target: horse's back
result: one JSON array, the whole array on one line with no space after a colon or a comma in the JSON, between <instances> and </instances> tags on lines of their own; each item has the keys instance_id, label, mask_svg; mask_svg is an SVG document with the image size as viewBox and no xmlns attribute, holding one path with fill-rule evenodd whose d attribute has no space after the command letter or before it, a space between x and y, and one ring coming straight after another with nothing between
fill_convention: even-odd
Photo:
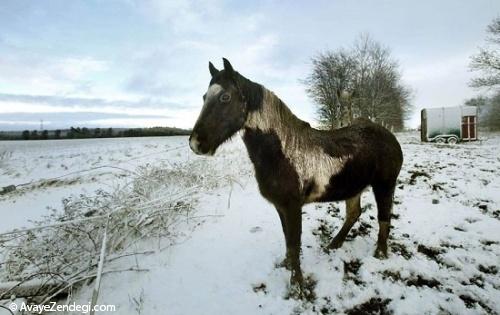
<instances>
[{"instance_id":1,"label":"horse's back","mask_svg":"<svg viewBox=\"0 0 500 315\"><path fill-rule=\"evenodd\" d=\"M349 126L335 130L331 132L331 146L339 152L332 152L350 156L347 168L356 169L356 173L364 177L367 185L379 184L390 185L394 184L400 171L403 159L402 151L399 143L394 135L384 127L365 118L358 118Z\"/></svg>"},{"instance_id":2,"label":"horse's back","mask_svg":"<svg viewBox=\"0 0 500 315\"><path fill-rule=\"evenodd\" d=\"M329 132L329 135L326 135L327 141L331 143L331 146L336 146L339 151L366 151L375 154L383 153L384 152L393 154L396 160L401 159L402 161L402 152L399 143L394 135L388 130L382 126L373 122L366 118L355 118L351 125L338 129Z\"/></svg>"}]
</instances>

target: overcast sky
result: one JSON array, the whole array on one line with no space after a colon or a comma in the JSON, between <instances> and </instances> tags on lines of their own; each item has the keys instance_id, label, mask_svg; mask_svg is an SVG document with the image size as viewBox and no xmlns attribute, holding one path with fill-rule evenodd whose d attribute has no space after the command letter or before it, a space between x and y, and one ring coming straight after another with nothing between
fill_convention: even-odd
<instances>
[{"instance_id":1,"label":"overcast sky","mask_svg":"<svg viewBox=\"0 0 500 315\"><path fill-rule=\"evenodd\" d=\"M173 126L191 128L197 117L209 81L208 60L212 60L217 67L221 67L221 57L227 57L240 73L274 91L302 119L315 123L315 106L305 93L302 81L311 69L310 58L322 51L350 46L360 33L368 33L375 39L391 49L393 57L399 61L404 82L414 90L415 113L407 125L418 126L418 111L424 107L460 105L464 99L480 93L466 86L472 74L468 70L469 57L484 43L486 26L500 13L500 0L456 1L273 1L173 0L49 1L1 0L0 5L0 130L38 129L42 118L47 129L80 126L124 127L131 126Z\"/></svg>"}]
</instances>

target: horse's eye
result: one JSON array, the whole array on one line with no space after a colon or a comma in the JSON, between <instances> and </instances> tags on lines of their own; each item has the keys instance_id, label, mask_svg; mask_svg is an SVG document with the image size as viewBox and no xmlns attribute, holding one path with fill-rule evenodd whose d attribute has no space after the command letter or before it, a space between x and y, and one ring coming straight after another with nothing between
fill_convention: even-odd
<instances>
[{"instance_id":1,"label":"horse's eye","mask_svg":"<svg viewBox=\"0 0 500 315\"><path fill-rule=\"evenodd\" d=\"M220 101L226 103L230 101L231 99L231 95L227 93L225 93L220 96Z\"/></svg>"}]
</instances>

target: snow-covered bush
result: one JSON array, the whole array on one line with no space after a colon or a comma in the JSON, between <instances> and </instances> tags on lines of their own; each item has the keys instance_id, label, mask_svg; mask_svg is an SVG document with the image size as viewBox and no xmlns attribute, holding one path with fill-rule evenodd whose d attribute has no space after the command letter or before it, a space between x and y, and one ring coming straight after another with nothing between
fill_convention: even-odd
<instances>
[{"instance_id":1,"label":"snow-covered bush","mask_svg":"<svg viewBox=\"0 0 500 315\"><path fill-rule=\"evenodd\" d=\"M176 165L164 167L146 165L138 168L128 184L109 192L99 190L92 196L83 195L67 197L63 201L63 212L52 209L50 214L34 224L34 228L16 231L0 236L0 248L3 255L0 259L0 282L10 281L19 285L36 279L45 299L64 289L80 283L95 276L104 231L107 226L107 261L120 258L130 253L135 255L133 246L142 240L152 238L173 240L177 237L176 225L189 218L197 199L193 196L198 192L217 187L221 183L221 179L214 176L207 176L201 163L192 163L185 165ZM9 296L13 290L0 292L0 299Z\"/></svg>"}]
</instances>

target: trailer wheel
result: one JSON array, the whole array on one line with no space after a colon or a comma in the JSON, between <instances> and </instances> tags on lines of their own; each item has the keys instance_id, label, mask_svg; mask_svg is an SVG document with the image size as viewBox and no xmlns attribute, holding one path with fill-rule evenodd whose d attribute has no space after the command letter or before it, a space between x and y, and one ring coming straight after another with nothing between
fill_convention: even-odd
<instances>
[{"instance_id":1,"label":"trailer wheel","mask_svg":"<svg viewBox=\"0 0 500 315\"><path fill-rule=\"evenodd\" d=\"M447 142L450 144L457 144L458 142L458 138L456 137L451 137L447 139Z\"/></svg>"},{"instance_id":2,"label":"trailer wheel","mask_svg":"<svg viewBox=\"0 0 500 315\"><path fill-rule=\"evenodd\" d=\"M440 144L444 144L446 141L446 139L442 137L438 137L440 138L435 139L435 142Z\"/></svg>"}]
</instances>

